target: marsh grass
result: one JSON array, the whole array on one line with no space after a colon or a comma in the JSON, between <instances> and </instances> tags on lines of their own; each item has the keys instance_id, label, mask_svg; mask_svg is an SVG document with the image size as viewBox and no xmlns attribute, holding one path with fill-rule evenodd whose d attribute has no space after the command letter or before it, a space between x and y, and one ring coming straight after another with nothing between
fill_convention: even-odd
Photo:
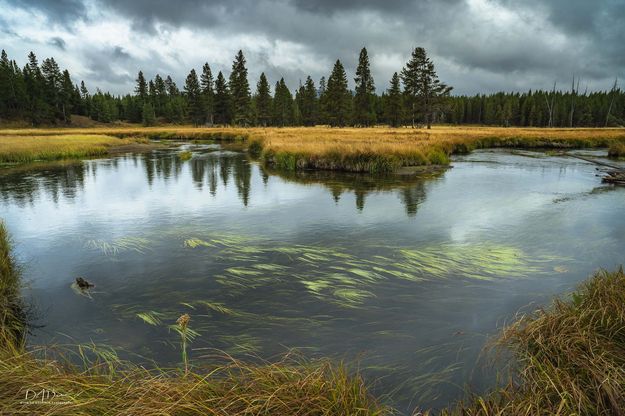
<instances>
[{"instance_id":1,"label":"marsh grass","mask_svg":"<svg viewBox=\"0 0 625 416\"><path fill-rule=\"evenodd\" d=\"M146 142L146 139L136 138L121 139L116 137L101 135L78 134L53 135L24 135L6 136L0 135L0 163L11 164L25 163L39 161L45 161L91 157L106 155L112 149L122 146Z\"/></svg>"},{"instance_id":2,"label":"marsh grass","mask_svg":"<svg viewBox=\"0 0 625 416\"><path fill-rule=\"evenodd\" d=\"M263 162L282 170L312 169L378 173L395 171L406 166L448 165L451 154L467 153L478 148L501 147L562 149L578 148L606 147L616 144L625 145L625 129L612 128L604 129L552 129L530 128L462 127L437 126L430 130L379 127L366 129L352 128L337 129L324 127L306 128L204 128L182 127L152 127L148 128L124 127L78 129L26 129L0 130L0 143L4 140L31 136L55 138L71 133L80 137L104 135L125 138L141 137L153 140L211 140L229 143L246 143L249 153Z\"/></svg>"},{"instance_id":3,"label":"marsh grass","mask_svg":"<svg viewBox=\"0 0 625 416\"><path fill-rule=\"evenodd\" d=\"M4 222L0 219L0 345L5 345L9 351L14 352L21 349L23 346L26 333L26 311L20 297L20 270L13 256L11 242Z\"/></svg>"},{"instance_id":4,"label":"marsh grass","mask_svg":"<svg viewBox=\"0 0 625 416\"><path fill-rule=\"evenodd\" d=\"M178 369L159 369L149 370L120 360L114 355L95 355L84 349L83 354L90 357L83 364L75 365L63 359L68 353L63 352L54 359L44 357L49 351L38 350L19 354L8 354L4 351L0 351L0 374L2 394L0 401L0 411L10 414L65 415L100 415L104 414L125 415L302 415L376 415L389 414L388 410L377 404L367 392L361 377L351 376L345 367L334 365L327 361L304 361L291 355L276 363L247 364L227 356L211 357L211 361L218 361L224 364L202 368L194 367L185 378ZM53 405L44 401L20 404L27 390L33 391L52 390L64 395L61 399L69 403Z\"/></svg>"},{"instance_id":5,"label":"marsh grass","mask_svg":"<svg viewBox=\"0 0 625 416\"><path fill-rule=\"evenodd\" d=\"M616 158L625 158L625 143L613 143L609 148L608 155L609 157Z\"/></svg>"},{"instance_id":6,"label":"marsh grass","mask_svg":"<svg viewBox=\"0 0 625 416\"><path fill-rule=\"evenodd\" d=\"M444 414L449 415L512 415L625 415L625 275L622 268L614 273L599 271L567 299L557 298L550 307L522 317L504 330L495 345L511 352L516 366L513 370L514 378L498 391L488 396L473 398Z\"/></svg>"}]
</instances>

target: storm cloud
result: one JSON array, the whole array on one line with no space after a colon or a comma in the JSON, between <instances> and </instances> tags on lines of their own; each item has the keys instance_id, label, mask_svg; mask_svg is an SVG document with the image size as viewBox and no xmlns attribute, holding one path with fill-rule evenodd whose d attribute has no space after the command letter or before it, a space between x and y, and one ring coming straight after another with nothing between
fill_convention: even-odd
<instances>
[{"instance_id":1,"label":"storm cloud","mask_svg":"<svg viewBox=\"0 0 625 416\"><path fill-rule=\"evenodd\" d=\"M293 90L309 74L316 80L328 75L335 59L341 59L352 79L360 48L367 46L378 91L386 89L393 72L400 71L415 46L424 46L435 61L441 79L455 87L455 93L466 94L504 90L522 90L552 87L555 81L565 89L575 75L592 90L609 88L616 77L625 77L625 24L625 0L401 0L389 1L367 0L132 0L0 0L0 41L11 57L23 64L30 49L42 57L55 56L61 65L68 68L76 80L84 79L89 87L123 93L131 91L136 73L140 68L149 76L170 74L179 84L192 67L198 69L207 61L215 71L229 72L233 56L240 48L246 53L252 86L263 70L273 83L283 76Z\"/></svg>"}]
</instances>

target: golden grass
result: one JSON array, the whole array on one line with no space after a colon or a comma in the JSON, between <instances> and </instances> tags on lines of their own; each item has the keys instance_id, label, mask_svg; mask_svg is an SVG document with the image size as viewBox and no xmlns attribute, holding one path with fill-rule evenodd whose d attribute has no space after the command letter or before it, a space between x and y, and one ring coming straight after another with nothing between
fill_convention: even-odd
<instances>
[{"instance_id":1,"label":"golden grass","mask_svg":"<svg viewBox=\"0 0 625 416\"><path fill-rule=\"evenodd\" d=\"M367 392L361 378L348 375L344 367L333 365L327 360L308 362L287 358L280 362L251 365L226 357L227 363L204 368L195 368L187 374L177 369L162 369L150 370L128 363L119 362L109 351L99 355L97 349L82 348L85 355L91 357L91 363L78 366L69 364L62 358L45 358L42 351L9 354L0 351L0 412L15 415L139 415L145 416L176 415L326 415L390 415L390 410L377 404ZM47 399L34 395L43 391L53 391L65 396Z\"/></svg>"},{"instance_id":2,"label":"golden grass","mask_svg":"<svg viewBox=\"0 0 625 416\"><path fill-rule=\"evenodd\" d=\"M505 329L497 344L510 350L517 365L515 381L489 396L475 397L451 410L446 415L480 416L497 415L523 416L536 415L625 415L625 275L622 269L612 273L601 271L580 286L578 290L568 299L556 299L550 308L538 310L533 315L522 317Z\"/></svg>"},{"instance_id":3,"label":"golden grass","mask_svg":"<svg viewBox=\"0 0 625 416\"><path fill-rule=\"evenodd\" d=\"M113 148L147 141L145 139L131 138L122 139L112 136L84 134L65 134L63 135L0 135L0 163L21 163L37 161L79 158L105 155Z\"/></svg>"},{"instance_id":4,"label":"golden grass","mask_svg":"<svg viewBox=\"0 0 625 416\"><path fill-rule=\"evenodd\" d=\"M610 146L608 154L610 157L617 158L625 158L625 143L614 143Z\"/></svg>"},{"instance_id":5,"label":"golden grass","mask_svg":"<svg viewBox=\"0 0 625 416\"><path fill-rule=\"evenodd\" d=\"M202 128L176 126L172 127L121 127L78 129L46 129L0 130L0 141L2 136L55 135L71 132L83 135L105 135L121 137L143 136L152 139L209 139L248 140L251 152L268 164L283 169L293 170L302 169L318 169L377 172L392 171L404 166L449 164L449 155L456 153L465 153L477 148L496 147L540 148L573 148L606 147L616 144L625 144L625 129L619 128L597 129L562 129L435 126L432 130L380 127L363 129L357 128L345 128L337 129L324 127L302 128Z\"/></svg>"}]
</instances>

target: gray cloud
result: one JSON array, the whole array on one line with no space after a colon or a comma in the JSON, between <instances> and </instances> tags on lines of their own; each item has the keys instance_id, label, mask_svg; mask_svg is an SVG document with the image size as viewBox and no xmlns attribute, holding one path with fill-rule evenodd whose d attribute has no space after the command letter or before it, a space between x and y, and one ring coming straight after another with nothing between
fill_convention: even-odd
<instances>
[{"instance_id":1,"label":"gray cloud","mask_svg":"<svg viewBox=\"0 0 625 416\"><path fill-rule=\"evenodd\" d=\"M86 13L86 8L82 0L9 0L8 4L13 7L17 7L41 12L46 14L51 20L64 24L71 24L74 19L85 17Z\"/></svg>"},{"instance_id":2,"label":"gray cloud","mask_svg":"<svg viewBox=\"0 0 625 416\"><path fill-rule=\"evenodd\" d=\"M128 22L135 43L155 38L165 41L184 28L192 33L192 39L185 38L185 45L171 45L164 51L152 45L147 53L134 53L132 44L102 45L79 49L67 46L65 52L78 54L73 60L85 60L84 76L97 85L105 84L117 92L129 91L135 74L139 68L151 75L171 73L180 83L192 65L198 70L207 59L215 71L229 71L229 64L237 49L243 48L248 58L252 86L262 70L274 81L284 76L292 89L309 74L317 80L323 75L327 76L335 59L341 58L352 78L360 48L366 45L370 54L378 91L385 90L392 72L399 71L415 46L425 46L434 58L442 79L453 84L457 93L469 93L549 87L555 80L568 83L572 75L581 76L595 88L607 88L615 76L624 76L625 56L622 40L625 36L625 0L403 0L382 2L377 0L176 0L47 0L4 0L7 5L43 12L54 23L76 30L76 22L90 23L108 19ZM24 41L24 52L35 47ZM211 58L201 55L200 50L212 52ZM215 43L227 45L231 50L226 50ZM58 49L65 45L52 41ZM18 34L19 29L8 28Z\"/></svg>"},{"instance_id":3,"label":"gray cloud","mask_svg":"<svg viewBox=\"0 0 625 416\"><path fill-rule=\"evenodd\" d=\"M65 50L66 48L66 44L64 40L62 38L58 37L54 37L50 39L49 43L54 46L61 50Z\"/></svg>"}]
</instances>

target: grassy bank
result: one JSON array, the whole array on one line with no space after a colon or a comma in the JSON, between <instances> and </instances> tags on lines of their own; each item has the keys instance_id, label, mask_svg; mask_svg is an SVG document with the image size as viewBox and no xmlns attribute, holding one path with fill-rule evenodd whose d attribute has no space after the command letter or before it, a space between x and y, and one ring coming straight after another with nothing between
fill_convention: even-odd
<instances>
[{"instance_id":1,"label":"grassy bank","mask_svg":"<svg viewBox=\"0 0 625 416\"><path fill-rule=\"evenodd\" d=\"M22 135L0 136L0 164L14 164L31 162L92 157L105 155L114 150L130 146L147 143L146 139L130 138L121 139L117 137L102 135L80 134L66 134L64 135Z\"/></svg>"},{"instance_id":2,"label":"grassy bank","mask_svg":"<svg viewBox=\"0 0 625 416\"><path fill-rule=\"evenodd\" d=\"M0 140L4 140L3 136L54 136L71 132L78 135L106 135L122 138L139 136L151 139L164 139L248 141L251 153L267 164L283 170L319 169L358 172L391 172L405 166L444 165L449 164L449 155L469 152L474 149L496 147L535 148L585 148L625 146L625 129L560 129L469 127L453 127L437 126L431 130L401 128L395 129L382 127L365 129L349 128L336 129L323 127L306 128L200 128L172 126L168 127L121 127L78 129L52 129L0 130Z\"/></svg>"},{"instance_id":3,"label":"grassy bank","mask_svg":"<svg viewBox=\"0 0 625 416\"><path fill-rule=\"evenodd\" d=\"M524 317L505 329L497 344L511 351L516 362L515 381L490 396L473 398L470 402L459 406L445 414L471 416L484 415L625 415L625 275L622 269L613 273L601 271L584 283L568 299L556 299L548 309L540 310L529 316Z\"/></svg>"},{"instance_id":4,"label":"grassy bank","mask_svg":"<svg viewBox=\"0 0 625 416\"><path fill-rule=\"evenodd\" d=\"M23 348L26 330L25 325L26 319L25 310L20 297L20 271L18 265L13 257L11 243L4 221L0 220L0 345L0 349L9 353L15 353Z\"/></svg>"}]
</instances>

